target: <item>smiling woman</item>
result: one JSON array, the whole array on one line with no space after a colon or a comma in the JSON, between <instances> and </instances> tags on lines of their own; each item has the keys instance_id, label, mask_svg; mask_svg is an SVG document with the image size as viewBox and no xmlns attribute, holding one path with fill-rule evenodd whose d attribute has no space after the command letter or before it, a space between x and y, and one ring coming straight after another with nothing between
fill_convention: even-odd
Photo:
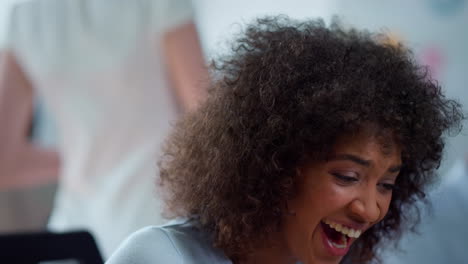
<instances>
[{"instance_id":1,"label":"smiling woman","mask_svg":"<svg viewBox=\"0 0 468 264\"><path fill-rule=\"evenodd\" d=\"M284 17L263 18L249 26L232 47L232 53L218 60L213 66L215 79L206 102L196 111L188 115L176 125L174 132L167 142L164 157L160 160L161 178L159 184L164 192L169 212L186 220L164 226L147 228L131 236L111 258L110 263L258 263L285 264L301 262L305 264L338 263L345 258L351 258L360 263L377 260L377 250L383 241L395 241L405 228L410 228L417 223L416 201L423 199L425 189L436 177L435 170L439 165L444 144L442 135L452 128L459 129L463 117L459 104L444 97L438 84L431 80L424 68L415 64L409 51L402 45L390 45L385 36L341 27L337 22L328 27L321 21L293 21Z\"/></svg>"},{"instance_id":2,"label":"smiling woman","mask_svg":"<svg viewBox=\"0 0 468 264\"><path fill-rule=\"evenodd\" d=\"M339 138L325 161L312 161L300 167L296 180L298 188L296 196L288 201L288 209L294 213L294 217L285 218L282 230L285 230L287 245L308 245L303 250L296 253L304 263L321 263L326 260L332 263L347 254L351 246L367 229L384 218L389 208L396 179L401 167L401 148L392 138L386 149L382 148L383 141L377 135L361 132L355 136L344 135Z\"/></svg>"}]
</instances>

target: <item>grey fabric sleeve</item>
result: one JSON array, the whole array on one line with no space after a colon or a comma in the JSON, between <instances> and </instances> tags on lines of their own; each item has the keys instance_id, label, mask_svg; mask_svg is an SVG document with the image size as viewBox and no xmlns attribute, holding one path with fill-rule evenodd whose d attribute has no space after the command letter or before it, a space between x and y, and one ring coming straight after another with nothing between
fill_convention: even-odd
<instances>
[{"instance_id":1,"label":"grey fabric sleeve","mask_svg":"<svg viewBox=\"0 0 468 264\"><path fill-rule=\"evenodd\" d=\"M165 263L178 264L183 264L183 258L171 239L164 229L155 227L147 227L133 234L123 242L106 263L107 264L161 264Z\"/></svg>"}]
</instances>

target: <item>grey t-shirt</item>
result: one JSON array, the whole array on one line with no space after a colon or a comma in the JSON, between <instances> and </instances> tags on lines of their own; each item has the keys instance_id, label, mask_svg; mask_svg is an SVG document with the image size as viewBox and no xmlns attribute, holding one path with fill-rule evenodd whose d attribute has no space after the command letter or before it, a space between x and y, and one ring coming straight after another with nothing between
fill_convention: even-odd
<instances>
[{"instance_id":1,"label":"grey t-shirt","mask_svg":"<svg viewBox=\"0 0 468 264\"><path fill-rule=\"evenodd\" d=\"M106 263L109 264L147 264L152 263L157 264L161 263L182 264L233 264L220 250L213 247L208 234L196 227L196 220L176 220L162 226L152 226L144 228L134 233L122 243L115 253L110 258Z\"/></svg>"}]
</instances>

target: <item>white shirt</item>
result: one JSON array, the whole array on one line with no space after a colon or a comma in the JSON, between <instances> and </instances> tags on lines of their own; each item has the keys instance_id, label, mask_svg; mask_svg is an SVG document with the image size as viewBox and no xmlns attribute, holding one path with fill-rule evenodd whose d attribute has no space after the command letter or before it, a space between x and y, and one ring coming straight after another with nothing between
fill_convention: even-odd
<instances>
[{"instance_id":1,"label":"white shirt","mask_svg":"<svg viewBox=\"0 0 468 264\"><path fill-rule=\"evenodd\" d=\"M196 220L182 220L176 220L163 226L150 226L142 229L134 233L124 241L117 251L113 254L106 264L146 264L150 263L163 264L233 264L220 249L213 247L212 239L209 234L198 228Z\"/></svg>"},{"instance_id":2,"label":"white shirt","mask_svg":"<svg viewBox=\"0 0 468 264\"><path fill-rule=\"evenodd\" d=\"M87 229L92 232L103 252L104 257L108 256L127 235L143 226L161 223L159 204L155 196L156 162L159 148L177 114L173 96L168 86L161 47L162 35L178 25L188 22L193 17L189 0L37 0L19 4L13 11L6 45L13 52L55 120L58 131L58 148L62 161L62 167L56 199L49 226L53 230Z\"/></svg>"}]
</instances>

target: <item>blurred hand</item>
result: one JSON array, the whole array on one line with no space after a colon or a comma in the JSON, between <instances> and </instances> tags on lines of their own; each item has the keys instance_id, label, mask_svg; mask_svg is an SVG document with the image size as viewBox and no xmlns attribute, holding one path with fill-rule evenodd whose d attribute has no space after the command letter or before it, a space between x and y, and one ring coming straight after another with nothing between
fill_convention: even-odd
<instances>
[{"instance_id":1,"label":"blurred hand","mask_svg":"<svg viewBox=\"0 0 468 264\"><path fill-rule=\"evenodd\" d=\"M57 153L51 150L47 150L37 146L30 142L28 136L31 125L33 108L32 104L33 98L33 92L31 84L13 55L9 52L0 52L0 190L4 190L18 188L23 188L51 182L57 179L59 167L59 158Z\"/></svg>"}]
</instances>

